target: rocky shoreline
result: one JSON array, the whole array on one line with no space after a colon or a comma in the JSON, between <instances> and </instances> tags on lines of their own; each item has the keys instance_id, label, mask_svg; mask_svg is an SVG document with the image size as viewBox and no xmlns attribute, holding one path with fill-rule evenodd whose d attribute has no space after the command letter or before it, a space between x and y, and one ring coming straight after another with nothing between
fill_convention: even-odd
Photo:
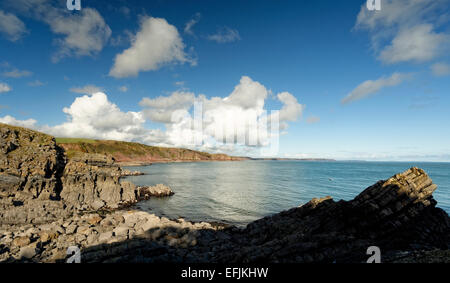
<instances>
[{"instance_id":1,"label":"rocky shoreline","mask_svg":"<svg viewBox=\"0 0 450 283\"><path fill-rule=\"evenodd\" d=\"M168 197L174 193L163 184L152 187L138 187L131 183L119 179L125 174L110 155L82 154L68 158L63 150L57 146L53 137L29 130L0 124L0 262L65 262L68 248L75 246L80 249L82 262L203 262L243 263L270 262L365 262L367 258L366 251L369 246L379 246L382 252L384 262L449 262L450 232L450 219L446 212L437 207L432 194L437 187L422 169L412 168L387 180L377 182L350 201L335 201L329 197L322 199L314 199L302 206L252 222L243 229L232 226L215 225L205 222L195 223L180 219L173 220L157 216L134 205L139 201L153 197Z\"/></svg>"}]
</instances>

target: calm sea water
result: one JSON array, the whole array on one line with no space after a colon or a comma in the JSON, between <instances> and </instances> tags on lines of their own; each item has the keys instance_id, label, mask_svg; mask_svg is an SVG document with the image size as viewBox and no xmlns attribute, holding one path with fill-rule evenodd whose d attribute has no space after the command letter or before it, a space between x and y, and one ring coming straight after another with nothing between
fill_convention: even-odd
<instances>
[{"instance_id":1,"label":"calm sea water","mask_svg":"<svg viewBox=\"0 0 450 283\"><path fill-rule=\"evenodd\" d=\"M175 193L173 197L160 199L152 199L139 205L142 209L149 210L158 215L173 218L181 217L193 221L214 221L242 226L256 219L304 204L315 197L331 196L336 200L342 199L347 200L352 199L364 189L379 180L386 179L411 167L416 166L424 169L438 186L433 196L438 202L438 206L450 213L450 163L392 162L341 162L297 161L244 161L240 162L213 162L156 164L144 167L133 167L128 169L142 171L148 175L127 177L128 180L138 185L153 185L161 183L169 185Z\"/></svg>"}]
</instances>

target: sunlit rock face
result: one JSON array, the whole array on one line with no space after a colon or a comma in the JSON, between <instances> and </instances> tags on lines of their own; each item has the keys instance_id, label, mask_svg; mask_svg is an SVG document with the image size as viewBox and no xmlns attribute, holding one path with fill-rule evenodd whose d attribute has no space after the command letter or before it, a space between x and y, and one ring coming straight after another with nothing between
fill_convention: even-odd
<instances>
[{"instance_id":1,"label":"sunlit rock face","mask_svg":"<svg viewBox=\"0 0 450 283\"><path fill-rule=\"evenodd\" d=\"M92 154L78 154L68 159L63 149L56 144L55 139L51 136L23 128L0 124L0 218L0 223L18 224L23 223L42 223L70 215L72 210L86 210L113 209L137 202L140 197L139 189L129 182L120 182L120 177L124 175L121 168L114 164L114 160L110 155Z\"/></svg>"}]
</instances>

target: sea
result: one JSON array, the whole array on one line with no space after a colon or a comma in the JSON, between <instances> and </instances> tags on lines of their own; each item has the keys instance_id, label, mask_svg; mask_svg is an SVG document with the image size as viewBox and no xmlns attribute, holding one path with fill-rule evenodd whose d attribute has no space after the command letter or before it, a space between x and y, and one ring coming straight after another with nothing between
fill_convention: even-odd
<instances>
[{"instance_id":1,"label":"sea","mask_svg":"<svg viewBox=\"0 0 450 283\"><path fill-rule=\"evenodd\" d=\"M351 200L366 188L380 180L385 180L414 166L424 169L438 187L433 195L440 207L450 214L450 163L414 162L375 162L353 161L251 161L217 162L156 163L149 166L135 167L127 167L128 170L139 170L146 175L126 177L125 179L141 186L149 186L159 184L168 185L176 194L166 198L153 198L138 205L140 209L173 219L182 218L191 221L219 222L242 227L253 221L306 203L313 198L331 196L335 200Z\"/></svg>"}]
</instances>

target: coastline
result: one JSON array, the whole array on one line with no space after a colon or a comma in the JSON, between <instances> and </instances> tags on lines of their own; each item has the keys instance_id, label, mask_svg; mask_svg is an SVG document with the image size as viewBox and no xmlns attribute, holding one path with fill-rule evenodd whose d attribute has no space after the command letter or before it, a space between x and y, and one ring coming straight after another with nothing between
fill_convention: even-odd
<instances>
[{"instance_id":1,"label":"coastline","mask_svg":"<svg viewBox=\"0 0 450 283\"><path fill-rule=\"evenodd\" d=\"M123 162L119 161L115 163L119 166L128 167L133 167L150 166L153 164L180 163L186 163L209 162L231 162L254 161L295 161L316 162L314 161L323 162L337 162L337 160L331 159L320 159L322 158L314 159L305 159L283 158L258 158L242 157L242 159L228 160L219 160L221 159L215 160L163 160L145 161L139 162L141 161Z\"/></svg>"},{"instance_id":2,"label":"coastline","mask_svg":"<svg viewBox=\"0 0 450 283\"><path fill-rule=\"evenodd\" d=\"M243 228L211 222L192 222L181 219L171 220L165 217L160 217L139 207L139 202L152 197L170 197L173 193L167 186L141 187L120 179L126 172L116 164L113 156L95 153L82 153L68 157L66 151L58 146L53 137L32 130L0 124L0 183L0 262L66 262L68 248L75 246L80 249L83 262L147 262L226 263L285 262L298 263L364 262L367 258L365 251L369 246L378 245L386 254L407 253L415 256L423 251L439 250L445 255L450 247L450 219L447 213L438 207L433 195L437 187L422 169L411 168L388 179L379 181L367 188L350 200L334 201L331 197L315 198L303 205L253 221ZM433 260L448 262L446 257L433 256Z\"/></svg>"}]
</instances>

